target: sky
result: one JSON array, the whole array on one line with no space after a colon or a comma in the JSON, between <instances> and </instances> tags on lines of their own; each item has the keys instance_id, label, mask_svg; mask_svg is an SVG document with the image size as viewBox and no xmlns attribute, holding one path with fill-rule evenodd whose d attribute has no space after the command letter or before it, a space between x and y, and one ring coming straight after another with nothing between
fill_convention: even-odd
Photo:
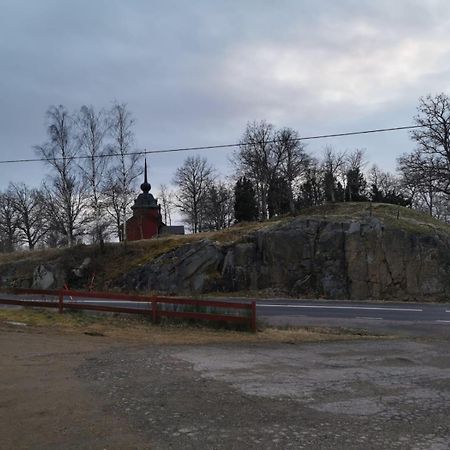
<instances>
[{"instance_id":1,"label":"sky","mask_svg":"<svg viewBox=\"0 0 450 450\"><path fill-rule=\"evenodd\" d=\"M0 160L37 157L32 147L46 141L45 112L52 105L63 104L69 111L78 111L83 104L108 109L114 101L125 102L135 118L135 150L226 144L239 141L249 121L265 120L277 127L293 127L303 136L412 125L420 96L450 92L450 2L446 0L370 0L239 0L127 0L0 0ZM310 141L306 149L318 158L327 144L339 151L365 148L366 159L386 170L395 170L396 157L414 148L407 131L392 133ZM23 182L37 186L49 171L42 163L0 164L0 189L5 189L9 182ZM176 170L190 153L180 153L149 156L150 179L155 193L161 183L170 183ZM206 150L198 153L208 159L223 177L232 174L233 168L229 161L232 150Z\"/></svg>"}]
</instances>

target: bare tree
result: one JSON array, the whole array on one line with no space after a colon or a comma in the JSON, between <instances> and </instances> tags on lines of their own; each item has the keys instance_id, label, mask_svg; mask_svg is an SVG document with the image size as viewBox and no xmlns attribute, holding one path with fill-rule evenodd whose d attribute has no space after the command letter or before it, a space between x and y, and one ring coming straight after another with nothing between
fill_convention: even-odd
<instances>
[{"instance_id":1,"label":"bare tree","mask_svg":"<svg viewBox=\"0 0 450 450\"><path fill-rule=\"evenodd\" d=\"M159 190L159 197L161 205L161 209L164 223L170 225L172 224L172 211L174 204L173 194L168 188L166 184L161 184Z\"/></svg>"},{"instance_id":2,"label":"bare tree","mask_svg":"<svg viewBox=\"0 0 450 450\"><path fill-rule=\"evenodd\" d=\"M402 155L398 160L398 170L401 175L403 185L409 190L413 203L415 207L427 211L430 216L434 215L436 203L437 199L443 195L448 195L441 190L442 184L442 180L435 168L438 164L436 156L434 155L425 154L417 148L413 153Z\"/></svg>"},{"instance_id":3,"label":"bare tree","mask_svg":"<svg viewBox=\"0 0 450 450\"><path fill-rule=\"evenodd\" d=\"M204 229L215 230L220 230L228 227L233 223L234 217L234 202L233 189L224 183L219 181L220 182L211 182L207 190L205 203L204 224Z\"/></svg>"},{"instance_id":4,"label":"bare tree","mask_svg":"<svg viewBox=\"0 0 450 450\"><path fill-rule=\"evenodd\" d=\"M278 173L283 157L282 146L275 146L276 137L273 125L264 121L249 123L242 137L239 149L234 155L233 162L237 168L239 176L244 176L253 183L257 195L259 206L259 217L266 220L268 213L268 194L272 180Z\"/></svg>"},{"instance_id":5,"label":"bare tree","mask_svg":"<svg viewBox=\"0 0 450 450\"><path fill-rule=\"evenodd\" d=\"M19 231L18 239L28 245L29 250L33 250L37 244L44 238L48 230L48 225L46 219L46 213L47 207L45 203L43 193L39 190L34 188L30 188L23 183L15 184L11 182L9 190L13 201L13 205L17 216L17 227Z\"/></svg>"},{"instance_id":6,"label":"bare tree","mask_svg":"<svg viewBox=\"0 0 450 450\"><path fill-rule=\"evenodd\" d=\"M322 162L321 169L323 176L324 194L326 202L327 201L335 202L340 199L337 198L339 183L338 177L342 175L346 160L346 153L342 152L336 153L332 147L327 146L324 150L324 154Z\"/></svg>"},{"instance_id":7,"label":"bare tree","mask_svg":"<svg viewBox=\"0 0 450 450\"><path fill-rule=\"evenodd\" d=\"M275 145L277 154L280 155L275 159L281 162L280 167L281 177L287 182L288 188L289 209L291 213L295 213L294 192L294 184L300 177L306 173L310 162L310 156L305 152L305 147L300 140L298 132L290 128L284 128L276 132L276 140Z\"/></svg>"},{"instance_id":8,"label":"bare tree","mask_svg":"<svg viewBox=\"0 0 450 450\"><path fill-rule=\"evenodd\" d=\"M300 185L297 200L297 207L304 208L321 205L324 199L323 178L320 164L318 160L314 158L311 158L308 168L304 175L304 181Z\"/></svg>"},{"instance_id":9,"label":"bare tree","mask_svg":"<svg viewBox=\"0 0 450 450\"><path fill-rule=\"evenodd\" d=\"M123 230L123 192L113 172L109 172L105 181L103 194L105 198L105 208L107 213L113 221L116 235L120 242L122 240Z\"/></svg>"},{"instance_id":10,"label":"bare tree","mask_svg":"<svg viewBox=\"0 0 450 450\"><path fill-rule=\"evenodd\" d=\"M173 182L178 186L177 201L177 206L186 218L194 234L203 231L203 222L207 193L212 181L212 177L214 171L205 158L197 156L191 156L186 158L183 165L177 169Z\"/></svg>"},{"instance_id":11,"label":"bare tree","mask_svg":"<svg viewBox=\"0 0 450 450\"><path fill-rule=\"evenodd\" d=\"M388 172L382 171L378 166L374 164L369 171L368 176L369 185L371 186L371 200L376 202L378 201L382 201L382 198L386 196L389 191L401 191L401 184L399 179L394 175Z\"/></svg>"},{"instance_id":12,"label":"bare tree","mask_svg":"<svg viewBox=\"0 0 450 450\"><path fill-rule=\"evenodd\" d=\"M4 252L13 252L18 241L17 230L18 232L17 223L17 215L14 205L12 192L8 191L0 194L0 249Z\"/></svg>"},{"instance_id":13,"label":"bare tree","mask_svg":"<svg viewBox=\"0 0 450 450\"><path fill-rule=\"evenodd\" d=\"M437 191L450 196L450 98L446 95L442 93L433 97L432 95L419 99L418 114L415 118L415 122L420 128L415 129L411 134L411 138L415 141L417 145L416 150L417 154L414 160L419 161L423 171L433 177ZM418 172L420 167L416 167Z\"/></svg>"},{"instance_id":14,"label":"bare tree","mask_svg":"<svg viewBox=\"0 0 450 450\"><path fill-rule=\"evenodd\" d=\"M60 106L51 106L47 112L48 128L47 126L48 141L42 145L34 147L40 157L45 158L47 164L54 170L54 174L45 188L46 192L48 212L51 216L51 221L66 237L68 246L74 245L76 236L82 232L81 226L84 219L82 213L84 206L84 186L79 175L74 158L77 156L77 148L73 133L73 119L64 107Z\"/></svg>"},{"instance_id":15,"label":"bare tree","mask_svg":"<svg viewBox=\"0 0 450 450\"><path fill-rule=\"evenodd\" d=\"M115 153L115 166L110 170L109 179L112 183L105 191L106 194L110 193L109 199L109 203L113 202L118 205L120 216L118 219L122 226L122 231L119 236L119 239L126 240L126 223L128 210L133 200L134 194L133 185L138 176L142 173L142 168L138 165L142 158L140 154L130 154L134 141L134 131L133 133L134 120L131 114L128 110L126 104L115 103L110 112L110 134L112 138L111 150ZM114 199L110 198L114 195Z\"/></svg>"},{"instance_id":16,"label":"bare tree","mask_svg":"<svg viewBox=\"0 0 450 450\"><path fill-rule=\"evenodd\" d=\"M367 164L367 162L365 159L364 149L355 149L353 152L345 154L345 166L347 170L351 170L358 169L362 171Z\"/></svg>"},{"instance_id":17,"label":"bare tree","mask_svg":"<svg viewBox=\"0 0 450 450\"><path fill-rule=\"evenodd\" d=\"M104 212L105 204L102 193L105 173L106 172L109 159L105 157L107 150L105 146L105 138L108 131L108 125L107 118L104 111L96 112L92 106L83 106L80 110L77 118L78 140L78 144L81 151L81 155L85 157L82 164L80 166L86 186L88 186L88 195L87 205L90 209L89 213L90 231L94 241L103 245L106 231L109 225L109 221L105 220L105 216Z\"/></svg>"}]
</instances>

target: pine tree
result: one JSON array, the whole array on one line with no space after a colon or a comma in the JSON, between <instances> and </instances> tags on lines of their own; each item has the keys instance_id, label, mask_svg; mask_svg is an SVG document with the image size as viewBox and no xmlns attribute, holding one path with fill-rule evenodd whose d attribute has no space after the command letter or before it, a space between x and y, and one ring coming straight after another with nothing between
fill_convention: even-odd
<instances>
[{"instance_id":1,"label":"pine tree","mask_svg":"<svg viewBox=\"0 0 450 450\"><path fill-rule=\"evenodd\" d=\"M366 186L367 184L364 176L358 168L354 168L347 171L347 183L345 191L345 201L367 201L367 197L365 194Z\"/></svg>"},{"instance_id":2,"label":"pine tree","mask_svg":"<svg viewBox=\"0 0 450 450\"><path fill-rule=\"evenodd\" d=\"M268 195L268 205L269 217L272 217L276 215L285 214L290 211L290 187L288 182L284 178L280 177L274 177L271 181L269 188Z\"/></svg>"},{"instance_id":3,"label":"pine tree","mask_svg":"<svg viewBox=\"0 0 450 450\"><path fill-rule=\"evenodd\" d=\"M254 189L250 180L249 181L246 177L242 177L237 181L234 189L235 193L235 199L234 210L235 218L236 222L249 221L256 220L258 213L258 208Z\"/></svg>"}]
</instances>

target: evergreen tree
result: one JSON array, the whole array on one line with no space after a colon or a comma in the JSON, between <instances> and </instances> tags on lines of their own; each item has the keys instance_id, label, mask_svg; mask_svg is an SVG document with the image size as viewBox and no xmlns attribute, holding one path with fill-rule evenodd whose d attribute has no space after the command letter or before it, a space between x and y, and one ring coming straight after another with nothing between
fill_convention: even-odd
<instances>
[{"instance_id":1,"label":"evergreen tree","mask_svg":"<svg viewBox=\"0 0 450 450\"><path fill-rule=\"evenodd\" d=\"M336 187L335 189L336 183L336 178L332 173L328 171L324 173L323 180L323 189L326 202L335 202L336 200L335 196L336 192Z\"/></svg>"},{"instance_id":2,"label":"evergreen tree","mask_svg":"<svg viewBox=\"0 0 450 450\"><path fill-rule=\"evenodd\" d=\"M258 213L258 208L254 189L252 184L250 180L245 177L242 177L237 181L234 189L235 193L234 213L236 222L248 221L252 221L257 219Z\"/></svg>"},{"instance_id":3,"label":"evergreen tree","mask_svg":"<svg viewBox=\"0 0 450 450\"><path fill-rule=\"evenodd\" d=\"M365 179L359 168L355 168L347 171L346 178L347 176L347 183L345 191L345 201L367 201L367 197L365 194L367 184Z\"/></svg>"},{"instance_id":4,"label":"evergreen tree","mask_svg":"<svg viewBox=\"0 0 450 450\"><path fill-rule=\"evenodd\" d=\"M370 200L373 202L379 203L383 203L385 202L384 199L385 198L384 193L376 184L372 184L371 187L370 196Z\"/></svg>"},{"instance_id":5,"label":"evergreen tree","mask_svg":"<svg viewBox=\"0 0 450 450\"><path fill-rule=\"evenodd\" d=\"M386 203L398 205L403 206L411 206L411 199L407 197L403 194L397 192L395 188L390 189L385 192L375 184L372 184L372 188L370 194L370 201L378 203Z\"/></svg>"},{"instance_id":6,"label":"evergreen tree","mask_svg":"<svg viewBox=\"0 0 450 450\"><path fill-rule=\"evenodd\" d=\"M311 178L304 182L300 187L299 193L296 204L297 209L307 208L310 207L320 205L323 197L321 187L315 178Z\"/></svg>"},{"instance_id":7,"label":"evergreen tree","mask_svg":"<svg viewBox=\"0 0 450 450\"><path fill-rule=\"evenodd\" d=\"M343 187L340 181L337 181L337 177L330 172L325 172L323 178L323 191L326 202L332 202L330 203L340 202L344 201L345 196L345 192Z\"/></svg>"},{"instance_id":8,"label":"evergreen tree","mask_svg":"<svg viewBox=\"0 0 450 450\"><path fill-rule=\"evenodd\" d=\"M384 203L388 203L407 207L411 206L411 199L406 197L401 193L397 193L393 188L392 190L387 192L384 197L383 200Z\"/></svg>"},{"instance_id":9,"label":"evergreen tree","mask_svg":"<svg viewBox=\"0 0 450 450\"><path fill-rule=\"evenodd\" d=\"M268 197L268 205L269 217L274 217L272 216L288 213L290 210L290 202L291 192L289 183L285 179L281 177L274 177L271 181L269 186Z\"/></svg>"},{"instance_id":10,"label":"evergreen tree","mask_svg":"<svg viewBox=\"0 0 450 450\"><path fill-rule=\"evenodd\" d=\"M305 173L305 181L301 184L299 188L299 192L296 203L296 209L306 208L322 204L324 195L323 188L320 178L321 177L319 169L314 163Z\"/></svg>"}]
</instances>

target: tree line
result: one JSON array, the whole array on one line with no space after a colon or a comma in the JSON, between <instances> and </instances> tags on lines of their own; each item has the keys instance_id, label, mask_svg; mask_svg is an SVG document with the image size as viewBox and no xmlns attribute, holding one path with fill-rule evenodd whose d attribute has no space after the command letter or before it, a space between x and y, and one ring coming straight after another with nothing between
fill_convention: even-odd
<instances>
[{"instance_id":1,"label":"tree line","mask_svg":"<svg viewBox=\"0 0 450 450\"><path fill-rule=\"evenodd\" d=\"M294 130L288 129L275 130L273 126L265 122L255 122L248 125L238 151L231 157L235 175L226 182L216 181L216 171L203 156L188 157L177 171L173 180L178 190L169 194L170 203L163 202L163 212L178 207L183 214L186 222L194 233L225 228L234 223L266 219L286 214L294 214L302 209L327 203L369 201L399 204L406 207L412 205L409 194L403 187L400 177L381 170L376 166L372 166L366 175L366 163L363 150L357 149L351 152L338 152L330 147L326 147L320 160L310 155ZM169 198L165 187L163 198Z\"/></svg>"},{"instance_id":2,"label":"tree line","mask_svg":"<svg viewBox=\"0 0 450 450\"><path fill-rule=\"evenodd\" d=\"M429 95L419 100L418 113L413 119L418 127L410 134L416 148L411 152L398 157L396 172L391 173L368 163L363 150L339 151L328 146L324 148L321 157L314 156L308 152L297 131L286 127L278 129L266 121L248 123L242 136L239 147L231 159L235 174L226 183L214 181L216 171L204 157L188 157L173 179L179 190L172 194L172 206L178 206L193 232L224 228L230 224L243 221L262 220L326 203L345 202L372 202L389 203L418 209L444 221L450 221L448 202L450 194L450 99L445 93L434 96Z\"/></svg>"},{"instance_id":3,"label":"tree line","mask_svg":"<svg viewBox=\"0 0 450 450\"><path fill-rule=\"evenodd\" d=\"M164 223L171 224L176 210L181 213L186 224L193 233L226 228L237 222L267 219L325 203L367 201L390 203L417 208L440 219L449 221L448 199L450 194L450 98L444 94L420 98L415 122L419 127L410 134L415 146L412 152L399 156L396 173L386 172L366 160L363 150L343 151L325 147L320 158L309 153L298 132L288 127L278 129L266 121L248 123L241 138L239 147L232 156L233 175L224 181L217 170L205 157L188 156L172 177L173 189L164 184L160 186L158 195ZM46 163L52 171L39 188L32 188L23 183L11 183L6 191L0 193L0 251L11 251L25 246L32 250L37 246L71 246L78 242L86 241L101 244L110 239L122 240L126 233L125 226L136 192L136 184L142 172L142 156L135 152L134 118L125 104L114 103L111 108L97 111L91 106L84 106L72 114L63 106L51 106L46 113L47 141L34 147L36 152Z\"/></svg>"},{"instance_id":4,"label":"tree line","mask_svg":"<svg viewBox=\"0 0 450 450\"><path fill-rule=\"evenodd\" d=\"M11 183L5 192L0 194L0 249L7 252L25 246L31 250L38 246L71 246L85 238L100 244L114 235L121 239L124 234L123 224L134 196L134 183L142 172L139 155L131 154L134 148L134 119L125 104L116 103L108 110L102 109L97 111L91 106L83 106L78 112L70 113L63 105L50 107L46 114L47 141L34 147L36 153L51 168L51 172L39 188L32 188L23 183Z\"/></svg>"}]
</instances>

